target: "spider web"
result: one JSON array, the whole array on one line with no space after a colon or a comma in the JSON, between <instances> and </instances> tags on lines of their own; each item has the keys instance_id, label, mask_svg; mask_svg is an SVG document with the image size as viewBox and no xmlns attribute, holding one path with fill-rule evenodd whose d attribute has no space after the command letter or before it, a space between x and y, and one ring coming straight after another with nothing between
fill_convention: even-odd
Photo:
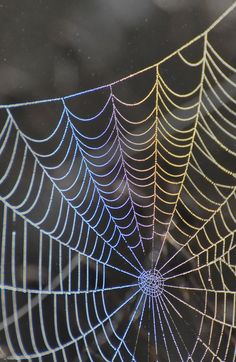
<instances>
[{"instance_id":1,"label":"spider web","mask_svg":"<svg viewBox=\"0 0 236 362\"><path fill-rule=\"evenodd\" d=\"M0 149L1 221L1 318L0 329L2 357L9 360L56 361L214 361L234 361L236 324L235 253L236 198L235 179L236 174L235 75L236 69L225 60L211 41L211 35L216 25L234 8L235 3L207 30L157 64L106 86L58 99L11 105L1 107ZM41 133L29 132L24 118L25 114L40 114L42 104L56 106L60 116L50 123L50 128L39 126ZM185 86L169 77L172 63L188 75ZM139 88L140 81L147 84L140 99L130 99L127 92L127 84L133 84L133 89ZM81 116L81 110L86 109L87 115L94 99L100 108L95 116ZM193 61L190 56L194 46L199 57Z\"/></svg>"}]
</instances>

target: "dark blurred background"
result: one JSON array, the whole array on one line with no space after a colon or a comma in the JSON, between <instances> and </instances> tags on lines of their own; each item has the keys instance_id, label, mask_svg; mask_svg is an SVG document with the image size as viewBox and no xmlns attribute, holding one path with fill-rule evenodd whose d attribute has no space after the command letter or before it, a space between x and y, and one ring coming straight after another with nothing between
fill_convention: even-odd
<instances>
[{"instance_id":1,"label":"dark blurred background","mask_svg":"<svg viewBox=\"0 0 236 362\"><path fill-rule=\"evenodd\" d=\"M6 103L62 96L113 81L156 62L186 42L209 26L224 10L232 4L233 0L115 0L88 0L84 1L74 0L67 1L57 0L40 0L36 1L26 0L5 0L0 3L0 103ZM232 39L228 38L225 47L234 47L235 39L232 33ZM230 16L236 16L234 11Z\"/></svg>"}]
</instances>

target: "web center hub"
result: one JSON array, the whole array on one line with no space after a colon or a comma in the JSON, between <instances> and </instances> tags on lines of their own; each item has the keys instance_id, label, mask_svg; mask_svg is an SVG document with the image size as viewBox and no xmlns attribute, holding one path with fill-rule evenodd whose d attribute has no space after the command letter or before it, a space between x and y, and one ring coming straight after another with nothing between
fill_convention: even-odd
<instances>
[{"instance_id":1,"label":"web center hub","mask_svg":"<svg viewBox=\"0 0 236 362\"><path fill-rule=\"evenodd\" d=\"M141 273L139 277L139 286L142 292L147 295L153 297L157 297L161 295L163 291L164 287L164 279L159 271L155 269L151 269Z\"/></svg>"}]
</instances>

